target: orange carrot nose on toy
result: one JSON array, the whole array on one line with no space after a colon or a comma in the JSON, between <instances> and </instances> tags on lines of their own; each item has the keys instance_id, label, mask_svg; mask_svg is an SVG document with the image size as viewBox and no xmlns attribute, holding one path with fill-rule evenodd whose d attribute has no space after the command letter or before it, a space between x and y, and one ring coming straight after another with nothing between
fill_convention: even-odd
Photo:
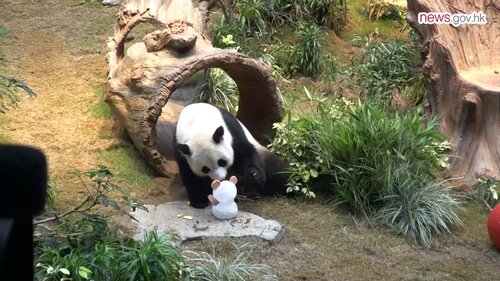
<instances>
[{"instance_id":1,"label":"orange carrot nose on toy","mask_svg":"<svg viewBox=\"0 0 500 281\"><path fill-rule=\"evenodd\" d=\"M489 236L492 243L499 251L500 249L500 204L497 204L493 209L490 214L488 218L488 225L487 223Z\"/></svg>"}]
</instances>

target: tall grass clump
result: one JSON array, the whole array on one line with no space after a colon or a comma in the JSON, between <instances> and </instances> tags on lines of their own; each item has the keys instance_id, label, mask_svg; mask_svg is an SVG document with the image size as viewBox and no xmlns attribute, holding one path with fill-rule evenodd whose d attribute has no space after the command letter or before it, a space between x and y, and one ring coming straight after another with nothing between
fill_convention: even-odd
<instances>
[{"instance_id":1,"label":"tall grass clump","mask_svg":"<svg viewBox=\"0 0 500 281\"><path fill-rule=\"evenodd\" d=\"M360 44L363 48L361 52L353 57L354 66L348 72L351 77L355 77L357 82L356 85L362 95L378 98L383 101L392 101L395 95L400 93L406 86L416 84L419 71L419 67L417 63L420 59L414 46L401 40L389 41L374 39L373 34L367 36L355 36L353 40L356 44Z\"/></svg>"},{"instance_id":2,"label":"tall grass clump","mask_svg":"<svg viewBox=\"0 0 500 281\"><path fill-rule=\"evenodd\" d=\"M500 191L500 180L496 179L492 177L488 177L484 178L479 178L473 187L475 191L472 193L472 197L481 201L490 209L494 208L500 201L499 195Z\"/></svg>"},{"instance_id":3,"label":"tall grass clump","mask_svg":"<svg viewBox=\"0 0 500 281\"><path fill-rule=\"evenodd\" d=\"M454 210L460 208L459 201L450 195L448 190L436 181L428 181L421 182L416 179L411 177L411 173L395 175L400 183L394 189L384 196L384 205L377 212L375 217L382 222L390 226L398 232L407 235L425 247L430 247L432 240L432 236L437 233L451 234L451 230L450 226L462 223Z\"/></svg>"},{"instance_id":4,"label":"tall grass clump","mask_svg":"<svg viewBox=\"0 0 500 281\"><path fill-rule=\"evenodd\" d=\"M291 175L289 179L289 191L299 191L309 197L314 197L316 192L327 193L336 204L355 213L391 226L399 232L409 235L425 246L429 246L430 237L434 234L449 233L449 226L460 222L454 211L458 203L443 186L436 182L435 175L447 167L447 155L443 153L447 146L443 144L442 136L436 129L437 119L425 120L415 112L403 114L389 111L373 102L366 102L355 105L346 103L342 106L322 100L317 100L317 109L312 113L289 118L288 122L275 125L278 133L270 148L291 161Z\"/></svg>"},{"instance_id":5,"label":"tall grass clump","mask_svg":"<svg viewBox=\"0 0 500 281\"><path fill-rule=\"evenodd\" d=\"M346 111L343 109L350 107L351 103L346 99L329 99L319 96L310 93L308 89L304 87L304 91L307 98L287 104L287 108L285 114L285 122L273 124L276 131L276 135L269 147L272 151L281 155L290 162L290 176L288 182L287 192L300 192L309 198L316 198L315 191L311 186L319 186L317 179L329 173L324 157L318 153L320 144L317 139L322 122L328 120L335 122L344 117ZM295 106L302 106L315 109L311 113L296 116L292 115L292 111Z\"/></svg>"},{"instance_id":6,"label":"tall grass clump","mask_svg":"<svg viewBox=\"0 0 500 281\"><path fill-rule=\"evenodd\" d=\"M348 20L347 15L347 0L277 0L270 3L273 3L272 8L275 13L283 18L287 22L296 22L302 20L312 20L318 25L327 27L333 30L338 34L342 31L347 24Z\"/></svg>"},{"instance_id":7,"label":"tall grass clump","mask_svg":"<svg viewBox=\"0 0 500 281\"><path fill-rule=\"evenodd\" d=\"M401 24L403 23L406 17L406 13L403 8L390 2L396 2L391 0L369 0L367 7L368 12L367 15L368 19L373 21L382 20L389 20L394 21Z\"/></svg>"},{"instance_id":8,"label":"tall grass clump","mask_svg":"<svg viewBox=\"0 0 500 281\"><path fill-rule=\"evenodd\" d=\"M6 113L10 107L16 107L19 101L18 92L19 89L23 89L30 97L35 97L36 95L26 83L18 79L4 76L0 74L0 113Z\"/></svg>"},{"instance_id":9,"label":"tall grass clump","mask_svg":"<svg viewBox=\"0 0 500 281\"><path fill-rule=\"evenodd\" d=\"M247 281L256 280L263 281L268 280L272 281L277 280L276 276L268 273L272 270L268 265L248 262L251 253L252 252L246 249L247 243L239 247L235 245L235 255L230 257L217 257L206 252L198 252L186 251L185 254L186 261L189 265L189 272L191 280L216 281Z\"/></svg>"},{"instance_id":10,"label":"tall grass clump","mask_svg":"<svg viewBox=\"0 0 500 281\"><path fill-rule=\"evenodd\" d=\"M209 103L217 106L222 107L229 111L233 113L237 113L239 97L236 83L232 79L226 72L219 68L210 69L209 75L206 83L202 86L201 93L199 97L199 101Z\"/></svg>"},{"instance_id":11,"label":"tall grass clump","mask_svg":"<svg viewBox=\"0 0 500 281\"><path fill-rule=\"evenodd\" d=\"M381 206L380 198L385 195L385 191L389 191L400 184L395 176L397 170L404 168L405 172L422 181L434 179L434 173L440 169L440 160L435 153L439 146L442 136L435 128L437 123L435 119L428 121L427 128L421 127L425 120L414 112L406 115L396 113L392 114L387 111L369 102L364 102L353 108L346 117L336 122L323 121L318 131L318 153L324 157L329 169L333 171L333 191L337 196L336 200L340 203L346 204L355 210L364 214L370 214Z\"/></svg>"},{"instance_id":12,"label":"tall grass clump","mask_svg":"<svg viewBox=\"0 0 500 281\"><path fill-rule=\"evenodd\" d=\"M321 28L312 22L298 22L296 31L297 39L295 43L293 56L297 64L298 71L306 76L315 77L320 73L321 67L321 48L324 40Z\"/></svg>"}]
</instances>

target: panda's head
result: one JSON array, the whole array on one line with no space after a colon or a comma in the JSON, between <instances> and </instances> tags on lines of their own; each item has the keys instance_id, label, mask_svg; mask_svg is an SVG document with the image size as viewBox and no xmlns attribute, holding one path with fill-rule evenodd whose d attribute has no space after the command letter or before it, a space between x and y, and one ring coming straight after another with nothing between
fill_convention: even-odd
<instances>
[{"instance_id":1,"label":"panda's head","mask_svg":"<svg viewBox=\"0 0 500 281\"><path fill-rule=\"evenodd\" d=\"M203 177L208 176L213 180L222 180L226 178L227 170L233 165L234 153L232 146L232 140L230 136L224 137L224 126L219 126L215 131L206 137L201 137L198 133L198 137L190 140L185 143L177 143L176 148L186 159L192 171L198 176Z\"/></svg>"}]
</instances>

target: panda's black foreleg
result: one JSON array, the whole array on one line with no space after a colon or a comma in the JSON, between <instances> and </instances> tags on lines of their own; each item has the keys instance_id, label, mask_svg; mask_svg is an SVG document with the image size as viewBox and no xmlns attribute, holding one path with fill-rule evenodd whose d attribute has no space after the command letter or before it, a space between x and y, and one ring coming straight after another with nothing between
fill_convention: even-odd
<instances>
[{"instance_id":1,"label":"panda's black foreleg","mask_svg":"<svg viewBox=\"0 0 500 281\"><path fill-rule=\"evenodd\" d=\"M198 176L193 173L184 157L180 156L176 157L179 168L179 173L186 189L189 201L191 206L195 208L206 208L209 204L208 195L212 194L211 181L209 177L202 178Z\"/></svg>"},{"instance_id":2,"label":"panda's black foreleg","mask_svg":"<svg viewBox=\"0 0 500 281\"><path fill-rule=\"evenodd\" d=\"M251 177L258 185L265 185L267 180L265 171L261 168L263 167L255 166L251 166L248 168L248 172Z\"/></svg>"}]
</instances>

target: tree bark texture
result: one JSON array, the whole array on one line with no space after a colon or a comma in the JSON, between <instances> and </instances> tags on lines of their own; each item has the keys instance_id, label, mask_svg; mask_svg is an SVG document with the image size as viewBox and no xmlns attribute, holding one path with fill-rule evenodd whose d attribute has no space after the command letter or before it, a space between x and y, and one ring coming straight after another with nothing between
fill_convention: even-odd
<instances>
[{"instance_id":1,"label":"tree bark texture","mask_svg":"<svg viewBox=\"0 0 500 281\"><path fill-rule=\"evenodd\" d=\"M452 162L452 168L467 179L471 180L481 177L500 177L500 18L500 0L464 0L456 1L434 0L407 0L408 10L407 19L409 23L419 34L423 42L422 55L425 60L423 70L429 82L428 93L431 109L436 114L441 117L440 129L450 140L453 146L454 156ZM487 23L483 25L463 24L456 26L449 24L422 24L418 22L419 12L446 12L452 14L469 14L473 12L482 12L486 14Z\"/></svg>"},{"instance_id":2,"label":"tree bark texture","mask_svg":"<svg viewBox=\"0 0 500 281\"><path fill-rule=\"evenodd\" d=\"M206 73L209 68L221 68L236 82L239 92L239 107L237 117L261 143L273 134L272 124L281 120L282 112L282 104L276 92L276 84L268 66L261 62L234 51L212 47L207 31L208 9L211 3L204 0L131 0L124 2L118 14L113 36L107 40L108 77L105 86L105 100L123 125L137 148L157 171L166 176L172 176L177 170L173 156L172 143L175 124L182 108L195 101L205 80ZM149 23L159 29L144 36L141 42L136 42L125 48L127 37L134 27L142 23Z\"/></svg>"}]
</instances>

